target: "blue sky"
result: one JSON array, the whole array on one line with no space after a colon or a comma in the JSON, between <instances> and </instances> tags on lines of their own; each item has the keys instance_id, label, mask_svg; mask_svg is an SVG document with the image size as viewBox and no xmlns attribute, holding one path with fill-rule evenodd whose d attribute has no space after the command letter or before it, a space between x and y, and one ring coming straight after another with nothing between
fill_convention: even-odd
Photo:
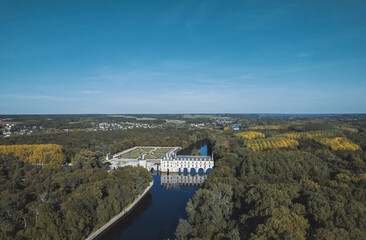
<instances>
[{"instance_id":1,"label":"blue sky","mask_svg":"<svg viewBox=\"0 0 366 240\"><path fill-rule=\"evenodd\" d=\"M344 1L333 0L315 1L232 0L218 1L185 0L107 1L58 1L0 0L0 113L6 114L39 113L230 113L366 113L366 1Z\"/></svg>"}]
</instances>

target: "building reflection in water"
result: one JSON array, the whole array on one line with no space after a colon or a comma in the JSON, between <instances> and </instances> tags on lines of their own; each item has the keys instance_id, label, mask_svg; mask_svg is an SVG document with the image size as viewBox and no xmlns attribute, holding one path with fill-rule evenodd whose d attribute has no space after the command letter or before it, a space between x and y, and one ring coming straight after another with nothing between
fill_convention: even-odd
<instances>
[{"instance_id":1,"label":"building reflection in water","mask_svg":"<svg viewBox=\"0 0 366 240\"><path fill-rule=\"evenodd\" d=\"M185 175L185 174L172 173L168 174L160 173L161 181L161 185L168 189L175 188L181 186L199 186L204 182L207 177L207 174L201 174L203 175L197 174L193 175L189 174Z\"/></svg>"}]
</instances>

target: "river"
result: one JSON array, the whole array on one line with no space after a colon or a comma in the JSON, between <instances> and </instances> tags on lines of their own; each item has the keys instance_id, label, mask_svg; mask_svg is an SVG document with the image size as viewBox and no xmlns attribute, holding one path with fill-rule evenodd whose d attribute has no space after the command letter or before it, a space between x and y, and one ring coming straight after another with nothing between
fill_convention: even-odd
<instances>
[{"instance_id":1,"label":"river","mask_svg":"<svg viewBox=\"0 0 366 240\"><path fill-rule=\"evenodd\" d=\"M163 239L174 238L174 234L179 218L188 218L185 210L186 204L189 200L199 188L199 186L207 176L198 174L194 175L181 175L172 173L168 175L163 174L157 175L153 175L154 185L149 194L146 195L135 208L135 209L99 238L105 240L113 240L124 239L122 240L154 239L158 240ZM208 149L206 144L198 150L204 155L208 155Z\"/></svg>"}]
</instances>

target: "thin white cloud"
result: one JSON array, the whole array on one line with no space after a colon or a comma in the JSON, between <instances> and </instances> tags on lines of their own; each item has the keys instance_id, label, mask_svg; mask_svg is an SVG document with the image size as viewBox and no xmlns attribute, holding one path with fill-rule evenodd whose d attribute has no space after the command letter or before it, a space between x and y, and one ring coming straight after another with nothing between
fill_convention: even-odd
<instances>
[{"instance_id":1,"label":"thin white cloud","mask_svg":"<svg viewBox=\"0 0 366 240\"><path fill-rule=\"evenodd\" d=\"M79 94L91 95L100 94L101 92L100 91L90 90L81 90L83 91L79 91Z\"/></svg>"},{"instance_id":2,"label":"thin white cloud","mask_svg":"<svg viewBox=\"0 0 366 240\"><path fill-rule=\"evenodd\" d=\"M35 100L42 100L61 101L71 101L82 100L82 98L66 97L59 97L44 95L28 95L10 94L0 94L0 98L11 99L16 99Z\"/></svg>"},{"instance_id":3,"label":"thin white cloud","mask_svg":"<svg viewBox=\"0 0 366 240\"><path fill-rule=\"evenodd\" d=\"M52 96L40 95L26 95L10 94L0 94L1 99L2 98L19 99L36 99L34 100L43 99L50 99L51 97Z\"/></svg>"},{"instance_id":4,"label":"thin white cloud","mask_svg":"<svg viewBox=\"0 0 366 240\"><path fill-rule=\"evenodd\" d=\"M303 53L299 53L298 56L300 58L305 58L309 57L313 55L313 53L309 53L301 52Z\"/></svg>"}]
</instances>

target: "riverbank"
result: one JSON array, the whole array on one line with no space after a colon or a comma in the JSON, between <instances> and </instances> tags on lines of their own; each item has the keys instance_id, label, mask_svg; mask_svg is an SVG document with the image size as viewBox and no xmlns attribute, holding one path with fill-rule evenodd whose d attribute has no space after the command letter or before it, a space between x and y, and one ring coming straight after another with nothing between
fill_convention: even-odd
<instances>
[{"instance_id":1,"label":"riverbank","mask_svg":"<svg viewBox=\"0 0 366 240\"><path fill-rule=\"evenodd\" d=\"M154 185L146 196L139 202L138 206L121 220L102 235L99 240L148 240L175 239L175 231L180 218L187 219L188 217L185 210L188 201L192 198L194 194L199 188L202 181L202 176L198 174L194 176L190 174L187 175L174 173L167 174L161 174L153 175ZM208 146L205 145L201 146L194 146L205 155L209 153L205 151ZM189 155L192 152L185 152Z\"/></svg>"},{"instance_id":2,"label":"riverbank","mask_svg":"<svg viewBox=\"0 0 366 240\"><path fill-rule=\"evenodd\" d=\"M185 210L187 202L199 188L199 184L188 184L172 183L169 178L169 184L164 180L164 176L172 177L179 174L171 174L169 175L162 174L160 175L153 175L154 181L154 185L146 196L139 202L138 206L116 224L104 233L98 240L151 240L174 239L175 235L174 234L180 218L186 219L187 217Z\"/></svg>"},{"instance_id":3,"label":"riverbank","mask_svg":"<svg viewBox=\"0 0 366 240\"><path fill-rule=\"evenodd\" d=\"M115 216L107 223L100 228L89 236L86 240L95 240L99 238L105 231L109 229L115 224L123 217L129 213L150 190L153 186L154 185L154 181L151 181L150 184L139 197L135 199L135 201L131 204L124 210L119 214Z\"/></svg>"}]
</instances>

